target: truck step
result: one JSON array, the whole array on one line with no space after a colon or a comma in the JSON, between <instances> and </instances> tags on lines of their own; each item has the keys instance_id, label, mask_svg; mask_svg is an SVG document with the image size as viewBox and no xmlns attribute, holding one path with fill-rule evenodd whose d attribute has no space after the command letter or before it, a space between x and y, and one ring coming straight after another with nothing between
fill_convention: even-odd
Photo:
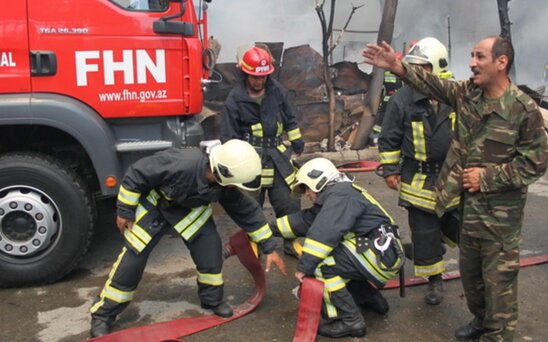
<instances>
[{"instance_id":1,"label":"truck step","mask_svg":"<svg viewBox=\"0 0 548 342\"><path fill-rule=\"evenodd\" d=\"M117 143L116 146L116 151L119 152L147 151L154 150L160 150L172 147L173 145L172 141L154 140L150 140L148 141L137 141Z\"/></svg>"}]
</instances>

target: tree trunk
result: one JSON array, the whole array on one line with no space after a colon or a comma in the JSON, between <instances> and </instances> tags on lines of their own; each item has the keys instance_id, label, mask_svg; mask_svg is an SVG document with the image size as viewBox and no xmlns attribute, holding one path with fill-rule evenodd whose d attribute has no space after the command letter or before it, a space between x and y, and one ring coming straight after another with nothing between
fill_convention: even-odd
<instances>
[{"instance_id":1,"label":"tree trunk","mask_svg":"<svg viewBox=\"0 0 548 342\"><path fill-rule=\"evenodd\" d=\"M510 0L497 0L499 16L500 25L501 27L501 31L500 36L511 40L511 29L510 31L511 23L509 17L508 4Z\"/></svg>"},{"instance_id":2,"label":"tree trunk","mask_svg":"<svg viewBox=\"0 0 548 342\"><path fill-rule=\"evenodd\" d=\"M329 18L326 18L323 8L324 2L316 0L316 8L315 8L319 18L322 30L322 45L323 69L324 67L323 73L329 105L328 134L328 151L334 151L334 140L335 106L336 100L333 85L329 70L329 61L330 41L333 29L333 24L336 4L336 0L331 0L331 5Z\"/></svg>"},{"instance_id":3,"label":"tree trunk","mask_svg":"<svg viewBox=\"0 0 548 342\"><path fill-rule=\"evenodd\" d=\"M356 139L352 145L352 149L357 150L365 148L369 135L374 123L374 116L379 106L384 76L384 70L374 67L372 73L372 79L366 96L364 109L360 123L357 129ZM399 0L386 0L384 5L381 23L380 24L377 42L379 45L383 40L390 44L392 40L394 28L394 24L398 1Z\"/></svg>"},{"instance_id":4,"label":"tree trunk","mask_svg":"<svg viewBox=\"0 0 548 342\"><path fill-rule=\"evenodd\" d=\"M508 39L512 42L511 33L511 22L509 16L508 3L512 0L497 0L497 1L501 31L500 36ZM515 66L510 71L509 77L515 82L516 78Z\"/></svg>"}]
</instances>

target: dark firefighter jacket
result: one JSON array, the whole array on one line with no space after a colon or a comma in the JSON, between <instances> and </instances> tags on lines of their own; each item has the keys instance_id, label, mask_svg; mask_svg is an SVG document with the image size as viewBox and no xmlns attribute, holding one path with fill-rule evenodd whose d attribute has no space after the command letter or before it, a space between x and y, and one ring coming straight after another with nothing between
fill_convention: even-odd
<instances>
[{"instance_id":1,"label":"dark firefighter jacket","mask_svg":"<svg viewBox=\"0 0 548 342\"><path fill-rule=\"evenodd\" d=\"M197 148L172 148L141 159L129 167L122 182L118 196L117 207L117 214L136 223L131 231L134 237L146 243L156 233L155 229L158 225L143 223L139 224L141 218L150 216L150 220L158 220L165 219L178 231L185 240L190 241L198 234L201 227L212 215L212 209L210 203L218 201L232 219L242 228L246 231L252 241L259 243L262 253L269 254L274 250L276 245L269 227L257 202L236 188L228 187L223 187L217 184L208 184L204 173L209 166L208 156ZM139 203L145 208L145 212L136 212ZM149 212L157 212L156 218L152 215L145 215Z\"/></svg>"},{"instance_id":2,"label":"dark firefighter jacket","mask_svg":"<svg viewBox=\"0 0 548 342\"><path fill-rule=\"evenodd\" d=\"M379 108L375 117L375 122L373 128L373 132L377 133L381 132L383 122L388 102L392 95L394 95L402 86L403 82L394 74L389 71L384 71L384 77L383 86Z\"/></svg>"},{"instance_id":3,"label":"dark firefighter jacket","mask_svg":"<svg viewBox=\"0 0 548 342\"><path fill-rule=\"evenodd\" d=\"M428 98L406 84L389 101L379 140L379 154L384 177L395 174L401 174L399 204L403 206L413 206L434 213L435 203L434 185L446 155L453 136L455 121L455 113L452 108L440 102L438 111L433 108ZM450 206L455 208L458 204L457 198Z\"/></svg>"},{"instance_id":4,"label":"dark firefighter jacket","mask_svg":"<svg viewBox=\"0 0 548 342\"><path fill-rule=\"evenodd\" d=\"M295 183L295 171L290 159L291 151L282 142L282 133L286 133L294 152L298 154L302 153L304 149L304 143L293 108L288 102L287 93L277 81L269 77L266 83L266 92L260 104L248 96L244 81L237 82L225 101L222 117L221 139L223 142L233 138L248 141L257 149L262 158L263 168L261 184L264 188L272 186L274 175L274 167L278 170L290 187Z\"/></svg>"},{"instance_id":5,"label":"dark firefighter jacket","mask_svg":"<svg viewBox=\"0 0 548 342\"><path fill-rule=\"evenodd\" d=\"M334 249L341 245L355 262L356 267L369 278L373 274L375 283L380 286L396 274L376 268L376 263L368 253L356 254L356 237L367 237L374 238L380 226L394 224L393 220L381 205L365 190L349 181L329 184L319 193L315 204L310 208L277 219L276 224L277 228L284 238L289 231L298 234L306 231L306 236L303 247L303 253L298 262L296 269L310 276L314 274L316 269L331 253Z\"/></svg>"}]
</instances>

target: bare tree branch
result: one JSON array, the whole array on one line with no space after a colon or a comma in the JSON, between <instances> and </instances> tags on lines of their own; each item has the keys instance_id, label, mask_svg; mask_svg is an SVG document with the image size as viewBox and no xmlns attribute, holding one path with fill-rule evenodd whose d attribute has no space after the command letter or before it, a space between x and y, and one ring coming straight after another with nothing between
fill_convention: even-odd
<instances>
[{"instance_id":1,"label":"bare tree branch","mask_svg":"<svg viewBox=\"0 0 548 342\"><path fill-rule=\"evenodd\" d=\"M352 9L350 13L344 26L337 37L335 42L329 49L328 54L330 55L333 51L338 45L342 39L343 36L346 31L354 13L360 8L364 6L365 5L355 6L352 5Z\"/></svg>"},{"instance_id":2,"label":"bare tree branch","mask_svg":"<svg viewBox=\"0 0 548 342\"><path fill-rule=\"evenodd\" d=\"M326 42L327 42L332 33L335 14L336 0L331 0L330 12L329 17L329 22L326 33L327 33L327 37Z\"/></svg>"}]
</instances>

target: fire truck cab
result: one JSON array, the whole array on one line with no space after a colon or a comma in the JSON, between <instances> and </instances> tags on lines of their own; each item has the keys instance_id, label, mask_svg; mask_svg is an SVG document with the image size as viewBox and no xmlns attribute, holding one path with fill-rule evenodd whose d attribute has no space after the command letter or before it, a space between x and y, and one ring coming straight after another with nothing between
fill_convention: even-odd
<instances>
[{"instance_id":1,"label":"fire truck cab","mask_svg":"<svg viewBox=\"0 0 548 342\"><path fill-rule=\"evenodd\" d=\"M0 13L0 287L19 286L54 282L73 270L83 258L91 240L96 216L96 198L115 195L126 168L140 158L161 149L198 144L204 134L197 116L202 110L203 86L208 74L207 25L206 4L201 1L183 0L103 0L85 1L22 0L7 2Z\"/></svg>"}]
</instances>

